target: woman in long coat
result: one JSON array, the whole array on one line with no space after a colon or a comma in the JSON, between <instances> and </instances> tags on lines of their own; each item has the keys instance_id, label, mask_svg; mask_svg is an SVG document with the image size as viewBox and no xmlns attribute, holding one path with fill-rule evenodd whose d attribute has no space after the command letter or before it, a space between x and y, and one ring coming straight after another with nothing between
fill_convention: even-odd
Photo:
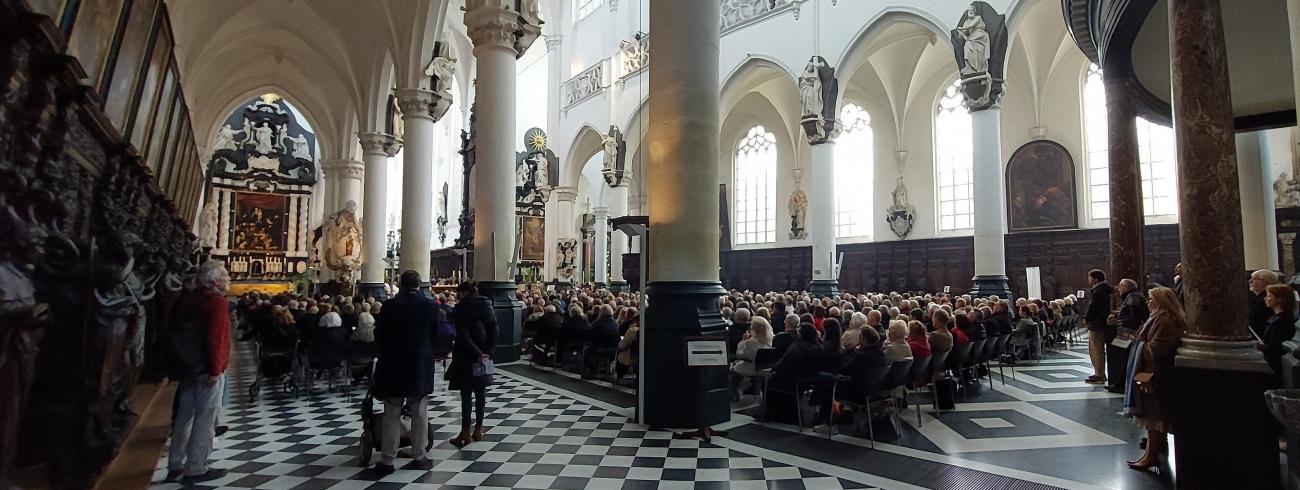
<instances>
[{"instance_id":1,"label":"woman in long coat","mask_svg":"<svg viewBox=\"0 0 1300 490\"><path fill-rule=\"evenodd\" d=\"M1145 470L1159 464L1161 455L1167 445L1166 434L1171 433L1173 428L1164 409L1172 403L1172 378L1174 374L1174 358L1186 328L1183 309L1174 292L1170 288L1158 287L1149 291L1148 304L1150 315L1139 331L1136 342L1140 347L1138 358L1131 363L1127 393L1136 398L1136 407L1130 407L1132 399L1126 400L1126 412L1136 416L1141 424L1147 431L1147 445L1143 457L1128 463L1132 469Z\"/></svg>"},{"instance_id":2,"label":"woman in long coat","mask_svg":"<svg viewBox=\"0 0 1300 490\"><path fill-rule=\"evenodd\" d=\"M492 382L492 374L486 367L490 366L497 333L497 324L490 300L478 294L476 284L467 282L459 285L457 291L458 301L453 316L457 335L452 350L452 361L446 372L449 388L460 392L462 412L462 431L449 442L458 447L463 447L471 441L483 440L486 389ZM472 412L475 416L475 424L472 434L470 428L470 420ZM474 412L470 411L472 399Z\"/></svg>"}]
</instances>

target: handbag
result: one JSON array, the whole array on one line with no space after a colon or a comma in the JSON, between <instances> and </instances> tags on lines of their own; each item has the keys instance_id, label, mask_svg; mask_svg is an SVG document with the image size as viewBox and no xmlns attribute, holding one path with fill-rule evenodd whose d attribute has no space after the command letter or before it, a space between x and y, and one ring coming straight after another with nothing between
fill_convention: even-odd
<instances>
[{"instance_id":1,"label":"handbag","mask_svg":"<svg viewBox=\"0 0 1300 490\"><path fill-rule=\"evenodd\" d=\"M494 367L492 361L489 359L485 359L475 362L472 366L472 376L477 377L494 374Z\"/></svg>"},{"instance_id":2,"label":"handbag","mask_svg":"<svg viewBox=\"0 0 1300 490\"><path fill-rule=\"evenodd\" d=\"M1133 375L1134 386L1143 394L1154 394L1153 379L1153 372L1138 372Z\"/></svg>"}]
</instances>

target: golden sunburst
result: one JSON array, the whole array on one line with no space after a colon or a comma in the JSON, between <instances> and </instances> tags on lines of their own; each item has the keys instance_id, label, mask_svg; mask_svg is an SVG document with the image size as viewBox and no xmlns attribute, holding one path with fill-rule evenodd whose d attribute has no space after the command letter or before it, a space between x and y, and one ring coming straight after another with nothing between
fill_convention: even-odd
<instances>
[{"instance_id":1,"label":"golden sunburst","mask_svg":"<svg viewBox=\"0 0 1300 490\"><path fill-rule=\"evenodd\" d=\"M530 135L529 145L532 151L540 151L546 148L546 137L545 133L538 131Z\"/></svg>"}]
</instances>

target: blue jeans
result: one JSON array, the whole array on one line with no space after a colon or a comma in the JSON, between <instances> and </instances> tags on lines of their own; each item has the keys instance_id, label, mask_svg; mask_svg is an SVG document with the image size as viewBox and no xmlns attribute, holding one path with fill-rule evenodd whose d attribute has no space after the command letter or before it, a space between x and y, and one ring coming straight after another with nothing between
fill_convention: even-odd
<instances>
[{"instance_id":1,"label":"blue jeans","mask_svg":"<svg viewBox=\"0 0 1300 490\"><path fill-rule=\"evenodd\" d=\"M207 384L207 375L180 382L176 395L176 411L174 418L168 466L169 472L184 471L184 475L201 475L208 471L208 459L212 451L217 417L225 388L226 378L223 373L214 384Z\"/></svg>"}]
</instances>

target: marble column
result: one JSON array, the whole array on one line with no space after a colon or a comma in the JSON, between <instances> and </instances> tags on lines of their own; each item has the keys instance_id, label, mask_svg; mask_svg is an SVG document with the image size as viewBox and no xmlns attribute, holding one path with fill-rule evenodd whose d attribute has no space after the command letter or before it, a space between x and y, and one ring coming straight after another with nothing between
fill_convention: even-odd
<instances>
[{"instance_id":1,"label":"marble column","mask_svg":"<svg viewBox=\"0 0 1300 490\"><path fill-rule=\"evenodd\" d=\"M1237 133L1235 138L1237 165L1239 177L1239 193L1241 197L1241 231L1243 239L1245 270L1250 271L1262 269L1279 270L1275 210L1272 187L1269 177L1271 173L1271 165L1262 146L1262 132L1258 133Z\"/></svg>"},{"instance_id":2,"label":"marble column","mask_svg":"<svg viewBox=\"0 0 1300 490\"><path fill-rule=\"evenodd\" d=\"M638 413L641 423L658 428L699 428L729 420L727 366L690 367L684 354L689 339L726 340L726 325L720 314L719 296L726 294L719 281L718 171L719 133L719 64L720 2L692 0L656 0L648 5L655 36L650 51L647 142L649 160L645 166L651 198L649 208L648 306L641 335L641 368Z\"/></svg>"},{"instance_id":3,"label":"marble column","mask_svg":"<svg viewBox=\"0 0 1300 490\"><path fill-rule=\"evenodd\" d=\"M498 362L509 362L518 359L520 352L520 328L523 304L516 299L514 276L510 277L509 268L517 242L514 191L516 99L516 61L540 32L513 8L516 2L499 0L469 0L466 4L465 21L476 61L476 82L475 105L477 109L473 207L475 212L474 233L474 278L482 294L492 300L498 321L498 343L494 357Z\"/></svg>"},{"instance_id":4,"label":"marble column","mask_svg":"<svg viewBox=\"0 0 1300 490\"><path fill-rule=\"evenodd\" d=\"M835 235L834 152L835 144L833 137L811 144L811 175L807 224L812 250L812 280L808 290L815 296L828 296L838 293L838 281L834 271L836 258Z\"/></svg>"},{"instance_id":5,"label":"marble column","mask_svg":"<svg viewBox=\"0 0 1300 490\"><path fill-rule=\"evenodd\" d=\"M358 292L362 295L379 299L386 299L385 283L387 228L387 201L388 159L396 155L401 147L401 142L394 136L382 133L366 132L358 135L363 151L363 158L365 162L364 197L362 222L363 228L364 259Z\"/></svg>"},{"instance_id":6,"label":"marble column","mask_svg":"<svg viewBox=\"0 0 1300 490\"><path fill-rule=\"evenodd\" d=\"M601 288L607 286L609 263L608 258L610 234L609 229L609 220L610 216L608 207L600 206L592 209L593 216L595 221L594 226L593 251L594 259L594 280L596 288Z\"/></svg>"},{"instance_id":7,"label":"marble column","mask_svg":"<svg viewBox=\"0 0 1300 490\"><path fill-rule=\"evenodd\" d=\"M365 166L363 162L345 159L322 161L322 166L326 179L334 181L334 190L333 201L327 202L326 212L327 216L346 209L350 201L360 207L362 196L362 180L365 174Z\"/></svg>"},{"instance_id":8,"label":"marble column","mask_svg":"<svg viewBox=\"0 0 1300 490\"><path fill-rule=\"evenodd\" d=\"M1006 211L1004 205L1005 196L1002 163L1000 131L1000 107L995 105L983 110L971 111L973 140L974 244L975 276L973 280L973 293L982 296L995 295L1005 299L1011 296L1005 271L1005 255Z\"/></svg>"},{"instance_id":9,"label":"marble column","mask_svg":"<svg viewBox=\"0 0 1300 490\"><path fill-rule=\"evenodd\" d=\"M408 87L397 91L398 103L403 115L404 135L401 230L401 241L399 245L399 271L413 270L419 273L422 280L422 290L426 291L432 273L430 265L430 244L432 236L433 197L432 182L433 147L435 115L434 107L437 97L432 91Z\"/></svg>"},{"instance_id":10,"label":"marble column","mask_svg":"<svg viewBox=\"0 0 1300 490\"><path fill-rule=\"evenodd\" d=\"M1109 188L1110 267L1107 274L1116 285L1120 279L1127 278L1137 281L1140 286L1146 283L1144 239L1145 213L1142 198L1142 182L1136 120L1137 116L1131 75L1123 76L1116 72L1124 68L1103 71L1107 111Z\"/></svg>"},{"instance_id":11,"label":"marble column","mask_svg":"<svg viewBox=\"0 0 1300 490\"><path fill-rule=\"evenodd\" d=\"M616 229L610 229L610 270L608 288L614 292L627 291L627 284L624 278L623 269L623 256L628 250L629 237L624 233ZM611 193L608 202L608 213L610 218L620 218L628 215L628 203L629 191L628 182L631 178L631 171L625 171L622 180L616 185L605 191Z\"/></svg>"},{"instance_id":12,"label":"marble column","mask_svg":"<svg viewBox=\"0 0 1300 490\"><path fill-rule=\"evenodd\" d=\"M1241 211L1234 137L1234 119L1220 0L1180 0L1169 4L1173 115L1179 170L1180 237L1184 277L1184 304L1188 330L1175 358L1170 408L1178 429L1175 452L1179 488L1280 488L1276 429L1261 394L1275 376L1264 360L1246 326L1247 302L1224 299L1242 297L1246 281L1241 229Z\"/></svg>"}]
</instances>

